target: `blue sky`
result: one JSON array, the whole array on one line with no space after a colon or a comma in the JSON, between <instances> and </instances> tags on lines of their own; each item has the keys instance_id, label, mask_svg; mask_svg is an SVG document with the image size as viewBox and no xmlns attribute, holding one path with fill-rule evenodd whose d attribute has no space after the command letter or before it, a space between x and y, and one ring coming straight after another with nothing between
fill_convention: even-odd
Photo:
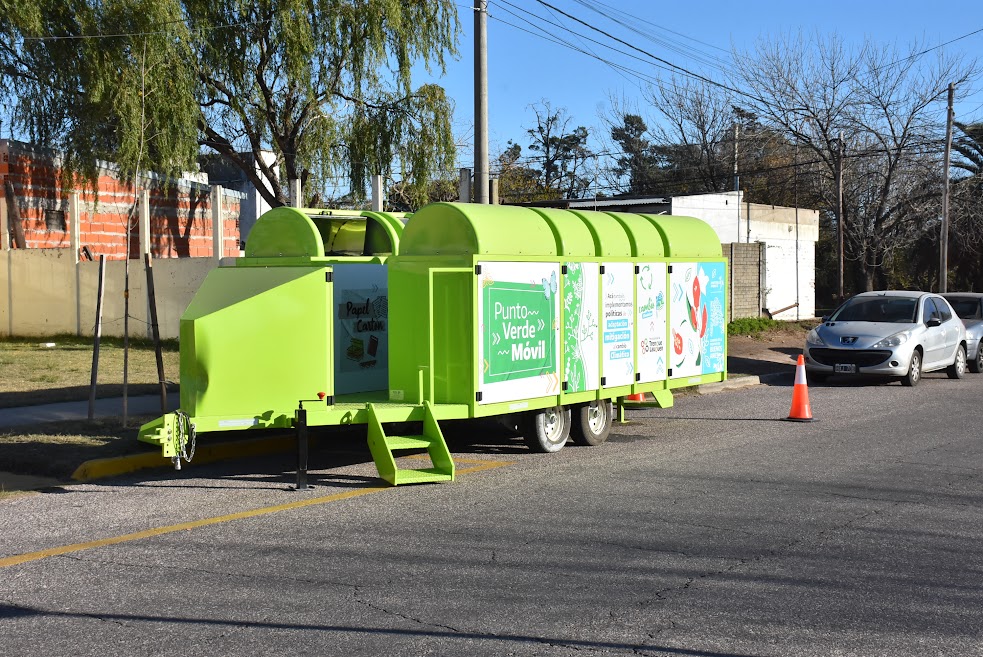
<instances>
[{"instance_id":1,"label":"blue sky","mask_svg":"<svg viewBox=\"0 0 983 657\"><path fill-rule=\"evenodd\" d=\"M577 0L547 0L549 4L674 64L718 80L723 74L705 63L707 58L730 58L730 48L751 49L756 41L798 31L840 35L848 45L859 45L867 37L881 45L896 45L903 51L915 40L926 50L983 28L983 14L979 0L953 0L941 4L910 1L830 0L820 3L795 1L677 2L599 0L590 3L631 16L626 22L665 42L660 45L606 19ZM536 32L523 18L541 24L523 9L584 35L626 49L534 0L489 0L488 38L490 151L493 158L510 139L518 141L526 152L525 129L534 125L531 104L547 98L555 108L566 108L572 125L599 126L598 113L606 108L611 94L635 101L641 98L638 78L620 73L591 57L548 41L542 33L530 34L512 25ZM458 59L449 63L446 75L435 79L455 102L455 133L467 146L459 150L459 166L473 166L473 1L458 1L461 34ZM555 27L546 27L581 47L649 75L666 74L650 65L613 52ZM983 79L956 108L957 120L983 119ZM983 59L983 31L945 46L945 51ZM413 81L418 84L430 79L419 71Z\"/></svg>"}]
</instances>

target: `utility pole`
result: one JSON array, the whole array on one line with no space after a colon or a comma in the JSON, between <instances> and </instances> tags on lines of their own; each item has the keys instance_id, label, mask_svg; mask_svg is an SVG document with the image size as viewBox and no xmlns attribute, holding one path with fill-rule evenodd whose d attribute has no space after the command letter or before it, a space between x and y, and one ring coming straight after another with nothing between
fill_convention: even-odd
<instances>
[{"instance_id":1,"label":"utility pole","mask_svg":"<svg viewBox=\"0 0 983 657\"><path fill-rule=\"evenodd\" d=\"M737 220L737 242L740 242L740 214L741 202L739 186L738 159L739 125L735 120L734 129L734 163L733 168L734 190L736 192Z\"/></svg>"},{"instance_id":2,"label":"utility pole","mask_svg":"<svg viewBox=\"0 0 983 657\"><path fill-rule=\"evenodd\" d=\"M946 139L944 154L944 166L943 171L945 180L942 199L942 212L940 242L940 284L939 293L947 293L947 270L949 210L949 194L950 190L949 175L953 122L954 118L953 104L954 100L954 83L949 83L948 88L948 97Z\"/></svg>"},{"instance_id":3,"label":"utility pole","mask_svg":"<svg viewBox=\"0 0 983 657\"><path fill-rule=\"evenodd\" d=\"M842 129L837 140L837 164L836 168L837 202L838 242L838 304L844 300L844 239L843 176L844 143Z\"/></svg>"},{"instance_id":4,"label":"utility pole","mask_svg":"<svg viewBox=\"0 0 983 657\"><path fill-rule=\"evenodd\" d=\"M474 81L475 147L474 203L487 204L489 193L488 121L487 44L487 0L474 0L475 53L474 58L475 74Z\"/></svg>"}]
</instances>

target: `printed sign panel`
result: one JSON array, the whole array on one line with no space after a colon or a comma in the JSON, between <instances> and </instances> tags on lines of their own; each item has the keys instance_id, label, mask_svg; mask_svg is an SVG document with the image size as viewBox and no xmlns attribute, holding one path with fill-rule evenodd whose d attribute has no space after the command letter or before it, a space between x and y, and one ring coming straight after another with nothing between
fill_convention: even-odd
<instances>
[{"instance_id":1,"label":"printed sign panel","mask_svg":"<svg viewBox=\"0 0 983 657\"><path fill-rule=\"evenodd\" d=\"M684 377L723 372L725 368L726 327L724 322L726 297L725 266L722 262L705 263L673 263L670 275L670 365L673 379Z\"/></svg>"},{"instance_id":2,"label":"printed sign panel","mask_svg":"<svg viewBox=\"0 0 983 657\"><path fill-rule=\"evenodd\" d=\"M567 384L566 393L580 392L599 389L599 360L600 352L598 312L600 298L599 265L595 263L564 263L568 271L563 278L564 326L563 342L564 352L564 380Z\"/></svg>"},{"instance_id":3,"label":"printed sign panel","mask_svg":"<svg viewBox=\"0 0 983 657\"><path fill-rule=\"evenodd\" d=\"M344 394L388 389L388 300L387 271L385 265L354 264L338 264L333 267L334 308L333 313L334 337L335 394Z\"/></svg>"},{"instance_id":4,"label":"printed sign panel","mask_svg":"<svg viewBox=\"0 0 983 657\"><path fill-rule=\"evenodd\" d=\"M601 276L602 302L602 375L605 380L603 386L608 387L633 384L635 380L634 359L634 290L635 284L634 267L633 263L604 263L604 272Z\"/></svg>"},{"instance_id":5,"label":"printed sign panel","mask_svg":"<svg viewBox=\"0 0 983 657\"><path fill-rule=\"evenodd\" d=\"M666 346L667 324L667 263L639 263L639 272L636 277L637 329L637 367L639 375L639 382L649 382L664 381L667 376L667 351Z\"/></svg>"},{"instance_id":6,"label":"printed sign panel","mask_svg":"<svg viewBox=\"0 0 983 657\"><path fill-rule=\"evenodd\" d=\"M559 369L559 263L482 262L478 283L480 391L482 404L526 399L558 394L560 388Z\"/></svg>"}]
</instances>

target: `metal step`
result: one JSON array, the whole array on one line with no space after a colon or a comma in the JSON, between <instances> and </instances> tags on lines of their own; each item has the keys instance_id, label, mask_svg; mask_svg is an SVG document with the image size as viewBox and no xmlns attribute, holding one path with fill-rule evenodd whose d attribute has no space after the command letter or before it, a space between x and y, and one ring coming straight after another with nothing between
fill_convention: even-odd
<instances>
[{"instance_id":1,"label":"metal step","mask_svg":"<svg viewBox=\"0 0 983 657\"><path fill-rule=\"evenodd\" d=\"M449 481L453 481L453 474L441 471L435 468L430 468L426 469L397 469L394 485L425 483L432 483Z\"/></svg>"},{"instance_id":2,"label":"metal step","mask_svg":"<svg viewBox=\"0 0 983 657\"><path fill-rule=\"evenodd\" d=\"M401 450L424 449L429 449L433 441L425 436L412 436L386 435L385 441L390 450Z\"/></svg>"},{"instance_id":3,"label":"metal step","mask_svg":"<svg viewBox=\"0 0 983 657\"><path fill-rule=\"evenodd\" d=\"M395 435L387 437L381 417L391 417L385 408L377 408L375 404L370 403L366 405L369 417L368 424L368 445L381 478L393 485L454 481L455 466L434 415L432 403L425 401L423 407L423 435L415 436ZM401 450L422 450L426 450L434 467L422 469L402 469L397 467L393 452Z\"/></svg>"}]
</instances>

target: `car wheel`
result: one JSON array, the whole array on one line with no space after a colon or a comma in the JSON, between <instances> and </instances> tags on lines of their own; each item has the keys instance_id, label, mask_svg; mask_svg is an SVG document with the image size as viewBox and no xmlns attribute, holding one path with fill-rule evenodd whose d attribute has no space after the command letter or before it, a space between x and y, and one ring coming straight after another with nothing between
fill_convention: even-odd
<instances>
[{"instance_id":1,"label":"car wheel","mask_svg":"<svg viewBox=\"0 0 983 657\"><path fill-rule=\"evenodd\" d=\"M573 423L571 429L571 435L575 444L585 446L596 446L606 441L612 427L613 409L611 400L600 400L581 405L573 415Z\"/></svg>"},{"instance_id":2,"label":"car wheel","mask_svg":"<svg viewBox=\"0 0 983 657\"><path fill-rule=\"evenodd\" d=\"M921 377L922 357L920 349L915 349L912 353L908 373L902 377L901 381L904 386L912 387L918 384Z\"/></svg>"},{"instance_id":3,"label":"car wheel","mask_svg":"<svg viewBox=\"0 0 983 657\"><path fill-rule=\"evenodd\" d=\"M560 406L557 406L527 413L527 422L523 432L523 438L528 447L534 452L545 453L551 453L556 452L563 448L570 436L571 416L570 409Z\"/></svg>"},{"instance_id":4,"label":"car wheel","mask_svg":"<svg viewBox=\"0 0 983 657\"><path fill-rule=\"evenodd\" d=\"M947 368L947 374L950 379L962 379L967 369L965 345L958 345L955 359L952 365Z\"/></svg>"},{"instance_id":5,"label":"car wheel","mask_svg":"<svg viewBox=\"0 0 983 657\"><path fill-rule=\"evenodd\" d=\"M983 373L983 339L977 347L976 357L973 361L969 363L969 368L972 373Z\"/></svg>"}]
</instances>

